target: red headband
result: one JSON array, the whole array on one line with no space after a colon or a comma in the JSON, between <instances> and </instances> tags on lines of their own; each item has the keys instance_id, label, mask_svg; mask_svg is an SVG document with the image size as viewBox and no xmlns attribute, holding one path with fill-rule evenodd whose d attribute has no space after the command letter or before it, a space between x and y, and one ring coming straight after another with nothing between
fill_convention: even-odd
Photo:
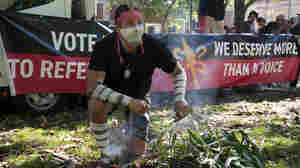
<instances>
[{"instance_id":1,"label":"red headband","mask_svg":"<svg viewBox=\"0 0 300 168\"><path fill-rule=\"evenodd\" d=\"M131 10L124 12L117 18L116 23L117 24L121 24L119 23L123 20L130 19L143 19L143 16L139 11L131 9Z\"/></svg>"}]
</instances>

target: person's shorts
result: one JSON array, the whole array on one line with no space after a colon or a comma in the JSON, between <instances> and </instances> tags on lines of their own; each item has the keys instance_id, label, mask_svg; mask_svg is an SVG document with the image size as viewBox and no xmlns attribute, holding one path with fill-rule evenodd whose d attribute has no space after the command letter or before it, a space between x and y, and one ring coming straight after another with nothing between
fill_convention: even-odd
<instances>
[{"instance_id":1,"label":"person's shorts","mask_svg":"<svg viewBox=\"0 0 300 168\"><path fill-rule=\"evenodd\" d=\"M199 4L198 11L199 16L207 16L208 15L208 11L209 5L208 0L199 0Z\"/></svg>"},{"instance_id":2,"label":"person's shorts","mask_svg":"<svg viewBox=\"0 0 300 168\"><path fill-rule=\"evenodd\" d=\"M224 20L225 14L225 5L224 0L200 0L199 3L199 8L198 10L199 16L208 16L213 17L216 21L220 21Z\"/></svg>"},{"instance_id":3,"label":"person's shorts","mask_svg":"<svg viewBox=\"0 0 300 168\"><path fill-rule=\"evenodd\" d=\"M148 125L150 121L150 119L149 112L147 112L143 115L136 114L135 112L130 112L128 107L121 105L113 105L111 113L114 117L114 113L116 114L118 119L127 121L124 123L122 130L125 130L126 135L135 137L142 140L147 142L148 140Z\"/></svg>"}]
</instances>

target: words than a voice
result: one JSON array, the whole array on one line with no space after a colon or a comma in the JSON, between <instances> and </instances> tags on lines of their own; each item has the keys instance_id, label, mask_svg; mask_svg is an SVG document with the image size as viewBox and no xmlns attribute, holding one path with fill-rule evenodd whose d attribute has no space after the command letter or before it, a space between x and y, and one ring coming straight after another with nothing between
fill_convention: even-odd
<instances>
[{"instance_id":1,"label":"words than a voice","mask_svg":"<svg viewBox=\"0 0 300 168\"><path fill-rule=\"evenodd\" d=\"M285 61L281 60L277 61L268 61L264 62L264 61L257 63L224 63L224 77L237 76L241 76L260 75L274 73L278 73L283 72L283 68Z\"/></svg>"},{"instance_id":2,"label":"words than a voice","mask_svg":"<svg viewBox=\"0 0 300 168\"><path fill-rule=\"evenodd\" d=\"M298 55L298 50L296 42L283 42L263 43L257 43L237 42L214 42L214 52L215 56L239 56L256 57L284 55Z\"/></svg>"}]
</instances>

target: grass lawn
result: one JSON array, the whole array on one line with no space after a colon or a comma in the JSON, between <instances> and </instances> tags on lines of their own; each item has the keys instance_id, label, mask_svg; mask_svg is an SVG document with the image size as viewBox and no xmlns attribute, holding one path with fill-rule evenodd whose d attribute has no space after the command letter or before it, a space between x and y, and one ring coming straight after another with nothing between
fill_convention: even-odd
<instances>
[{"instance_id":1,"label":"grass lawn","mask_svg":"<svg viewBox=\"0 0 300 168\"><path fill-rule=\"evenodd\" d=\"M0 167L6 168L14 166L20 168L54 168L65 165L66 161L70 160L78 166L75 167L87 167L98 159L100 155L96 147L95 142L88 128L86 112L81 111L69 112L61 112L48 115L33 115L30 113L11 113L7 111L0 114ZM243 115L239 118L235 118L227 122L223 129L228 131L239 130L244 131L252 142L254 142L261 151L264 157L264 167L269 168L300 168L300 125L295 122L291 122L283 118L277 116L271 117L260 117L255 123L250 124L246 121L242 121ZM167 112L162 111L157 111L152 114L152 128L154 133L159 133L173 123ZM215 106L205 107L220 114L225 115L231 112L231 107L227 105L219 105ZM185 149L183 144L174 143L174 150L186 150L185 152L181 151L177 153L173 151L173 155L193 153L195 149ZM209 146L209 141L212 142L212 138L207 138L203 137L206 143L201 147L195 146L200 148ZM165 153L158 151L163 155L171 155L170 151L165 150ZM248 113L247 116L255 116L261 114L255 113ZM165 146L159 146L159 150L163 150ZM205 148L213 151L218 148ZM161 159L168 160L168 158L159 157ZM221 128L210 128L218 130ZM232 153L232 151L227 152Z\"/></svg>"}]
</instances>

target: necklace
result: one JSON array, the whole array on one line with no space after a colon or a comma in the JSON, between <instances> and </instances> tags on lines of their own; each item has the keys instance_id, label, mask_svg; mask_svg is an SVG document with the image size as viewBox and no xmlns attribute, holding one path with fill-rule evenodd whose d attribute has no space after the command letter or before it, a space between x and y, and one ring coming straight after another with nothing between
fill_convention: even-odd
<instances>
[{"instance_id":1,"label":"necklace","mask_svg":"<svg viewBox=\"0 0 300 168\"><path fill-rule=\"evenodd\" d=\"M128 64L125 68L124 73L124 78L127 79L130 77L131 73L129 66Z\"/></svg>"},{"instance_id":2,"label":"necklace","mask_svg":"<svg viewBox=\"0 0 300 168\"><path fill-rule=\"evenodd\" d=\"M127 79L130 77L131 73L132 72L128 69L125 69L124 74L124 78Z\"/></svg>"},{"instance_id":3,"label":"necklace","mask_svg":"<svg viewBox=\"0 0 300 168\"><path fill-rule=\"evenodd\" d=\"M120 38L120 34L118 32L117 35L117 51L120 58L120 63L122 64L126 64L127 61L124 58L121 54L121 50L120 43L121 42ZM129 67L129 65L128 63L125 67L124 73L123 75L125 79L126 79L130 78L131 74L131 71ZM141 52L142 56L144 53L143 42L140 47Z\"/></svg>"}]
</instances>

